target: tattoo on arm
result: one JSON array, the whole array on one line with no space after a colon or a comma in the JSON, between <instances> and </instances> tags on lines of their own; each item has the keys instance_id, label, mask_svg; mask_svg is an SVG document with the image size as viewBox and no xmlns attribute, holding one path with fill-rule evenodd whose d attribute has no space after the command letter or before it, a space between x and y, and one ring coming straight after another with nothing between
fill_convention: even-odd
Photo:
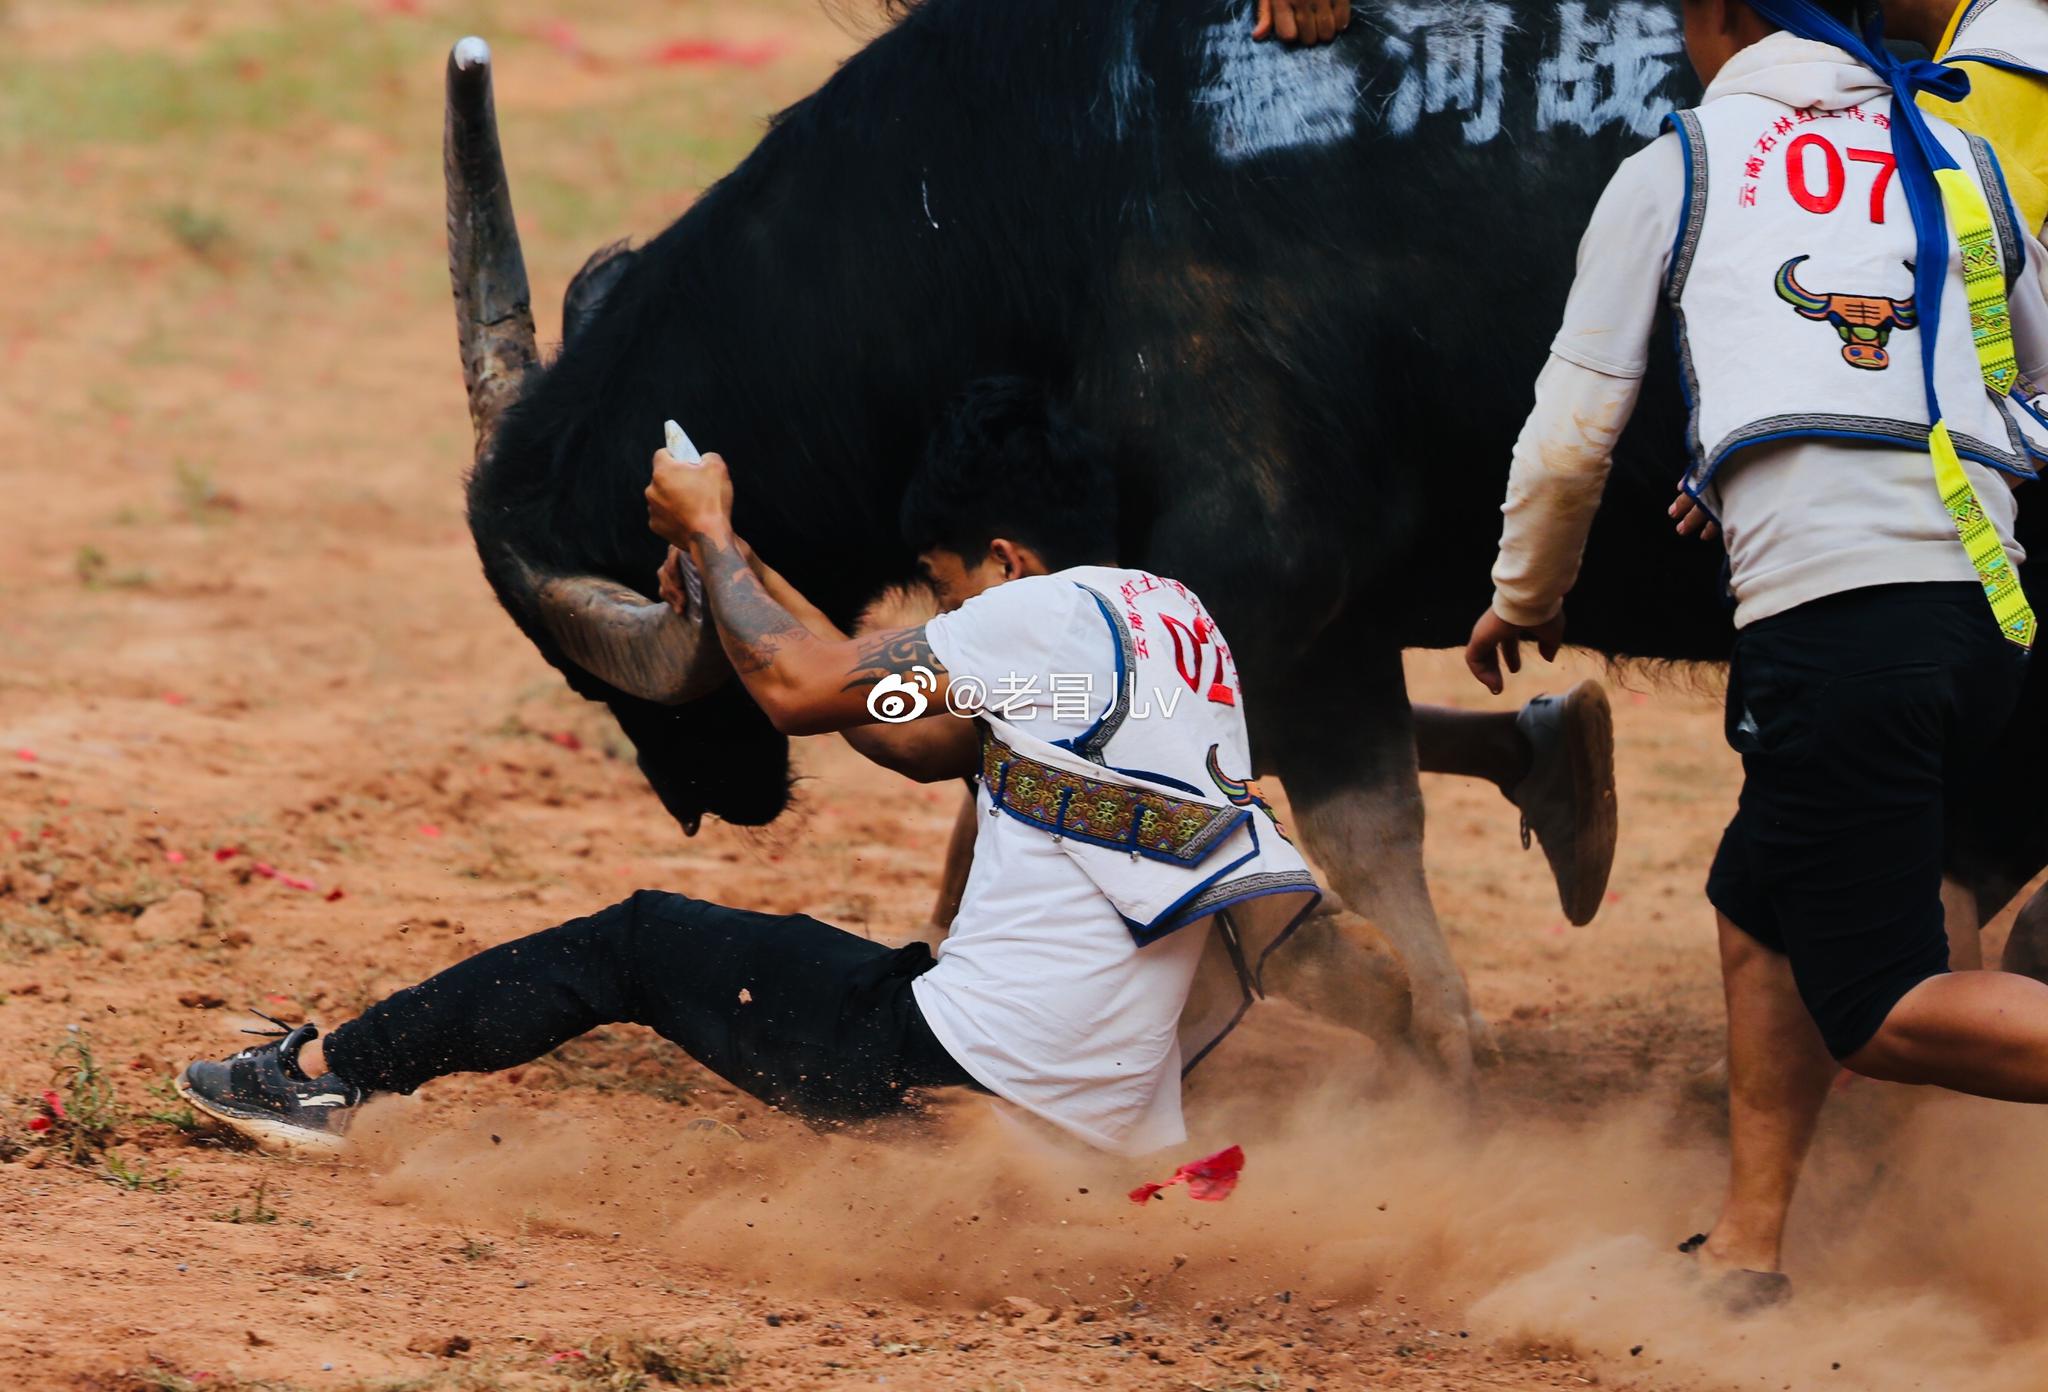
<instances>
[{"instance_id":1,"label":"tattoo on arm","mask_svg":"<svg viewBox=\"0 0 2048 1392\"><path fill-rule=\"evenodd\" d=\"M924 625L886 630L866 636L843 690L850 691L874 686L888 676L908 674L920 665L935 674L943 674L947 668L934 654L928 643Z\"/></svg>"},{"instance_id":2,"label":"tattoo on arm","mask_svg":"<svg viewBox=\"0 0 2048 1392\"><path fill-rule=\"evenodd\" d=\"M736 671L744 677L767 669L781 650L798 643L815 641L812 635L765 590L736 543L729 539L715 540L701 532L692 538L703 567L707 596L714 615L719 636Z\"/></svg>"}]
</instances>

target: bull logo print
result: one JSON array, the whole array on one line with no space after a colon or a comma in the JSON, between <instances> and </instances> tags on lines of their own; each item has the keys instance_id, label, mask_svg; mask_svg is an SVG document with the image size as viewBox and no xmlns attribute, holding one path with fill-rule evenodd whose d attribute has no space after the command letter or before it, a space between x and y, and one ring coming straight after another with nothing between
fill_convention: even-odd
<instances>
[{"instance_id":1,"label":"bull logo print","mask_svg":"<svg viewBox=\"0 0 2048 1392\"><path fill-rule=\"evenodd\" d=\"M1810 257L1802 255L1788 259L1778 270L1773 282L1777 294L1803 317L1832 324L1842 341L1841 357L1854 368L1881 372L1891 364L1887 345L1893 329L1916 329L1919 318L1912 297L1899 301L1888 297L1835 293L1818 296L1802 287L1795 274L1796 267Z\"/></svg>"},{"instance_id":2,"label":"bull logo print","mask_svg":"<svg viewBox=\"0 0 2048 1392\"><path fill-rule=\"evenodd\" d=\"M1223 772L1219 759L1220 745L1212 744L1207 756L1206 764L1208 773L1229 802L1241 808L1256 808L1265 813L1279 835L1292 845L1292 839L1271 806L1259 783L1249 776L1236 780Z\"/></svg>"}]
</instances>

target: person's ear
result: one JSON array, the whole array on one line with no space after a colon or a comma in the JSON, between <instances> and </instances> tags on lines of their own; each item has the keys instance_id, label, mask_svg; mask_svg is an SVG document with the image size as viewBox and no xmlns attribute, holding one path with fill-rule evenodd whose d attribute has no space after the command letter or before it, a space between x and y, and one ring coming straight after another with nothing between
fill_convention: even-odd
<instances>
[{"instance_id":1,"label":"person's ear","mask_svg":"<svg viewBox=\"0 0 2048 1392\"><path fill-rule=\"evenodd\" d=\"M994 538L989 545L989 559L998 567L1005 581L1017 578L1024 574L1023 557L1017 544L1005 538Z\"/></svg>"}]
</instances>

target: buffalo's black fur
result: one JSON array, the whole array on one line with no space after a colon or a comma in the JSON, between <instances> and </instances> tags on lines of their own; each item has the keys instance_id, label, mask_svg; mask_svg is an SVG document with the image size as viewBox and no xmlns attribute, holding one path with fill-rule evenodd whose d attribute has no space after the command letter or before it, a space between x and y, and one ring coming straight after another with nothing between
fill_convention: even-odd
<instances>
[{"instance_id":1,"label":"buffalo's black fur","mask_svg":"<svg viewBox=\"0 0 2048 1392\"><path fill-rule=\"evenodd\" d=\"M1367 0L1331 55L1262 52L1269 63L1341 62L1357 75L1360 117L1350 137L1233 160L1219 153L1210 26L1249 24L1249 4L1222 0L924 0L771 126L751 156L626 262L557 360L532 380L470 484L470 519L488 572L524 627L584 694L609 700L670 810L758 823L784 805L786 749L736 686L679 711L628 701L573 670L511 598L506 558L604 574L651 593L662 545L644 529L640 494L664 416L731 461L739 530L840 621L910 566L892 525L903 480L943 402L968 378L1000 371L1050 381L1115 451L1125 558L1183 578L1202 593L1233 640L1255 718L1267 693L1319 675L1332 648L1453 645L1485 603L1505 467L1573 272L1575 243L1605 178L1643 138L1616 127L1534 129L1534 72L1557 7L1514 0L1500 136L1467 145L1456 112L1427 115L1412 137L1395 138L1376 120L1401 73L1383 10ZM1715 550L1671 538L1663 512L1682 462L1676 377L1665 354L1624 443L1571 612L1574 638L1609 653L1682 659L1724 657L1731 636ZM1671 107L1691 101L1690 75L1675 67L1661 95Z\"/></svg>"}]
</instances>

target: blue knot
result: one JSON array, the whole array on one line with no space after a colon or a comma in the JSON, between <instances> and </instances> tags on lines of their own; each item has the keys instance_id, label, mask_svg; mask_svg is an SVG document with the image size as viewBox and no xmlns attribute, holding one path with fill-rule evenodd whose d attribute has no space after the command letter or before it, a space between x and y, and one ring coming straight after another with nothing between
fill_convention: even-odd
<instances>
[{"instance_id":1,"label":"blue knot","mask_svg":"<svg viewBox=\"0 0 2048 1392\"><path fill-rule=\"evenodd\" d=\"M1899 94L1902 101L1910 101L1914 93L1925 92L1943 101L1953 103L1963 101L1970 94L1971 84L1969 74L1961 68L1923 59L1892 61L1890 71L1883 73ZM1876 52L1885 53L1881 47Z\"/></svg>"}]
</instances>

